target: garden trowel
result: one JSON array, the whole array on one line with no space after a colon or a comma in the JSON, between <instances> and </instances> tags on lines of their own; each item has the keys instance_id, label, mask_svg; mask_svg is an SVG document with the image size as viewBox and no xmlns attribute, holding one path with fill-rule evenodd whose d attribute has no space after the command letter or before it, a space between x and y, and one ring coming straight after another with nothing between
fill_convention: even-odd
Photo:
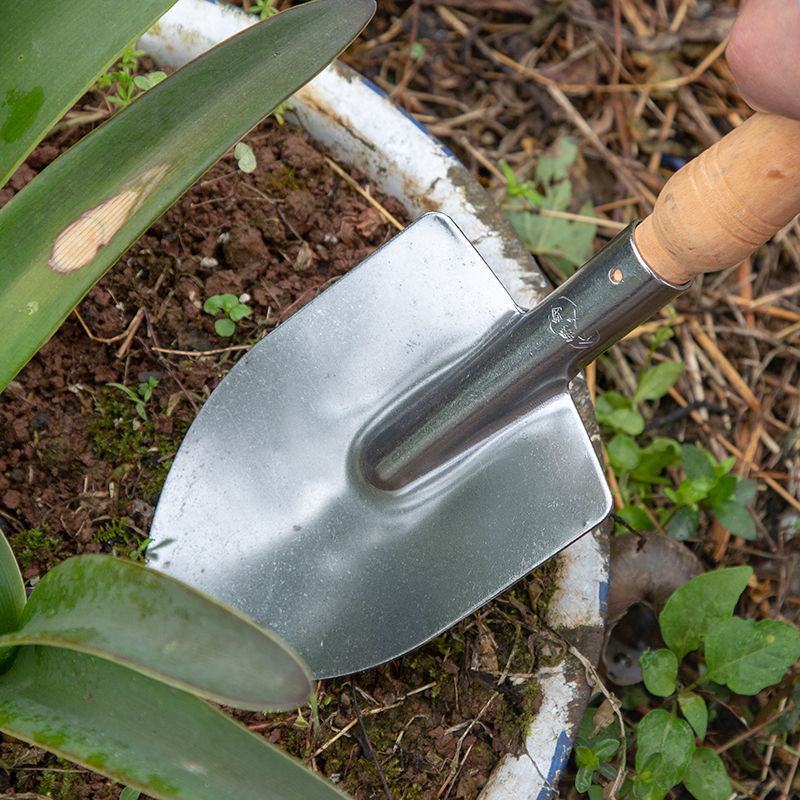
<instances>
[{"instance_id":1,"label":"garden trowel","mask_svg":"<svg viewBox=\"0 0 800 800\"><path fill-rule=\"evenodd\" d=\"M319 678L354 672L403 654L452 625L603 520L613 507L603 471L568 391L569 382L591 360L685 289L694 274L735 264L800 211L800 124L760 113L670 180L650 218L628 228L533 310L521 310L451 219L437 213L422 217L251 349L216 389L189 430L168 477L151 531L150 564L249 614L293 644Z\"/></svg>"}]
</instances>

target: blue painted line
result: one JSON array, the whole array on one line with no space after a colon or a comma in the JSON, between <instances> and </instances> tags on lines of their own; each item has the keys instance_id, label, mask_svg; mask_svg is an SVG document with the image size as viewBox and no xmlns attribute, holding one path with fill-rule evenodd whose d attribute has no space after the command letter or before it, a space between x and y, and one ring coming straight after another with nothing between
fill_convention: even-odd
<instances>
[{"instance_id":1,"label":"blue painted line","mask_svg":"<svg viewBox=\"0 0 800 800\"><path fill-rule=\"evenodd\" d=\"M564 730L562 731L557 740L554 754L546 778L545 786L541 789L536 800L550 800L556 796L560 775L566 765L571 749L572 744L571 739Z\"/></svg>"},{"instance_id":2,"label":"blue painted line","mask_svg":"<svg viewBox=\"0 0 800 800\"><path fill-rule=\"evenodd\" d=\"M599 603L601 615L605 616L608 608L608 600L610 588L610 584L608 580L604 580L599 583Z\"/></svg>"}]
</instances>

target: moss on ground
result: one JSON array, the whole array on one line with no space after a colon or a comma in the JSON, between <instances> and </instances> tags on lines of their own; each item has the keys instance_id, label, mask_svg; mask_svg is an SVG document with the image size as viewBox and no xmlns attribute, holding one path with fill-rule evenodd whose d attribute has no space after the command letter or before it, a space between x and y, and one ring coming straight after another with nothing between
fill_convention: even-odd
<instances>
[{"instance_id":1,"label":"moss on ground","mask_svg":"<svg viewBox=\"0 0 800 800\"><path fill-rule=\"evenodd\" d=\"M13 552L19 564L23 571L37 564L45 566L51 565L57 558L61 545L60 539L54 535L45 527L37 527L11 535L9 541Z\"/></svg>"},{"instance_id":2,"label":"moss on ground","mask_svg":"<svg viewBox=\"0 0 800 800\"><path fill-rule=\"evenodd\" d=\"M89 420L87 425L92 449L97 456L115 465L120 478L128 475L133 468L137 470L137 495L151 503L161 491L172 461L162 459L164 454L175 452L187 425L182 423L177 424L175 433L170 437L157 433L152 419L143 420L138 417L133 403L122 394L111 387L105 387L99 391L95 400L95 413Z\"/></svg>"}]
</instances>

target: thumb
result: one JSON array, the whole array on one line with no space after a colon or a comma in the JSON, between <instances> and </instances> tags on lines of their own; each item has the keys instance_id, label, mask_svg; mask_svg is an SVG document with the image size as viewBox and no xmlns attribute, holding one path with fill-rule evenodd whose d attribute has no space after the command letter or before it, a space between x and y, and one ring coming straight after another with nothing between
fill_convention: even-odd
<instances>
[{"instance_id":1,"label":"thumb","mask_svg":"<svg viewBox=\"0 0 800 800\"><path fill-rule=\"evenodd\" d=\"M754 108L794 118L800 119L800 0L747 0L740 12L732 31L726 55L742 96Z\"/></svg>"}]
</instances>

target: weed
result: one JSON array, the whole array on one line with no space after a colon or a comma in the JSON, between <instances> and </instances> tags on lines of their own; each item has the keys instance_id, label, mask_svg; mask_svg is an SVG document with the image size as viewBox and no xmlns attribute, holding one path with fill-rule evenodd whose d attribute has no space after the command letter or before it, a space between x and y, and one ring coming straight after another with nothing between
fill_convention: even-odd
<instances>
[{"instance_id":1,"label":"weed","mask_svg":"<svg viewBox=\"0 0 800 800\"><path fill-rule=\"evenodd\" d=\"M510 166L505 162L499 162L507 183L506 213L515 230L527 247L535 254L549 257L564 275L570 275L591 256L596 230L594 223L566 219L540 213L547 210L558 213L568 211L573 199L573 187L569 172L578 158L578 147L570 137L561 137L555 144L550 155L543 155L539 158L533 180L518 180ZM579 210L580 216L589 217L593 215L592 204L587 202Z\"/></svg>"},{"instance_id":2,"label":"weed","mask_svg":"<svg viewBox=\"0 0 800 800\"><path fill-rule=\"evenodd\" d=\"M279 9L275 8L274 5L275 0L253 0L248 4L247 11L257 16L263 20L279 13Z\"/></svg>"},{"instance_id":3,"label":"weed","mask_svg":"<svg viewBox=\"0 0 800 800\"><path fill-rule=\"evenodd\" d=\"M733 793L725 764L717 751L703 744L714 716L709 709L720 702L730 707L731 695L752 696L778 683L800 656L800 631L788 622L772 619L757 621L733 615L735 607L753 572L749 567L734 567L698 575L672 594L659 616L660 633L667 647L644 652L639 661L647 694L640 691L635 704L650 708L627 737L635 748L633 773L624 779L618 796L624 800L661 800L674 787L681 783L696 800L727 800ZM593 799L603 796L602 780L612 781L618 772L611 762L625 741L615 724L595 726L597 709L588 710L576 742L576 788ZM686 664L685 658L693 652L700 666Z\"/></svg>"},{"instance_id":4,"label":"weed","mask_svg":"<svg viewBox=\"0 0 800 800\"><path fill-rule=\"evenodd\" d=\"M148 419L145 407L152 397L153 393L159 382L155 377L151 376L144 382L140 383L135 391L123 384L111 382L106 385L114 388L122 392L134 405L137 414L145 423Z\"/></svg>"},{"instance_id":5,"label":"weed","mask_svg":"<svg viewBox=\"0 0 800 800\"><path fill-rule=\"evenodd\" d=\"M12 535L9 540L12 549L21 567L25 570L37 564L48 565L55 561L61 545L60 539L48 531L46 527L35 527Z\"/></svg>"},{"instance_id":6,"label":"weed","mask_svg":"<svg viewBox=\"0 0 800 800\"><path fill-rule=\"evenodd\" d=\"M144 552L150 540L131 528L124 518L107 523L101 527L95 536L96 541L103 545L110 546L114 556L123 556L135 561L143 561Z\"/></svg>"},{"instance_id":7,"label":"weed","mask_svg":"<svg viewBox=\"0 0 800 800\"><path fill-rule=\"evenodd\" d=\"M252 309L233 294L222 294L208 297L203 306L203 311L212 316L224 315L219 319L215 320L214 327L218 336L225 338L232 337L236 330L236 323L252 314Z\"/></svg>"},{"instance_id":8,"label":"weed","mask_svg":"<svg viewBox=\"0 0 800 800\"><path fill-rule=\"evenodd\" d=\"M163 71L155 71L140 75L135 74L139 67L139 57L145 53L130 46L124 52L114 67L99 78L97 82L97 88L112 90L104 96L110 104L120 108L126 108L139 93L146 91L159 83L167 77Z\"/></svg>"},{"instance_id":9,"label":"weed","mask_svg":"<svg viewBox=\"0 0 800 800\"><path fill-rule=\"evenodd\" d=\"M682 374L682 362L666 361L653 366L646 365L641 374L633 399L612 390L599 394L596 404L596 416L602 427L613 434L606 446L609 461L617 476L625 505L618 514L632 527L639 530L651 530L656 522L675 538L684 540L698 533L702 511L711 515L733 534L749 539L755 538L757 530L748 506L754 501L757 487L753 481L729 474L736 461L732 458L717 463L711 454L697 444L682 444L672 438L655 436L645 445L638 440L645 430L645 420L640 410L645 402L658 400L667 394ZM682 466L685 477L675 489L668 470ZM672 333L666 327L656 338L650 352Z\"/></svg>"}]
</instances>

